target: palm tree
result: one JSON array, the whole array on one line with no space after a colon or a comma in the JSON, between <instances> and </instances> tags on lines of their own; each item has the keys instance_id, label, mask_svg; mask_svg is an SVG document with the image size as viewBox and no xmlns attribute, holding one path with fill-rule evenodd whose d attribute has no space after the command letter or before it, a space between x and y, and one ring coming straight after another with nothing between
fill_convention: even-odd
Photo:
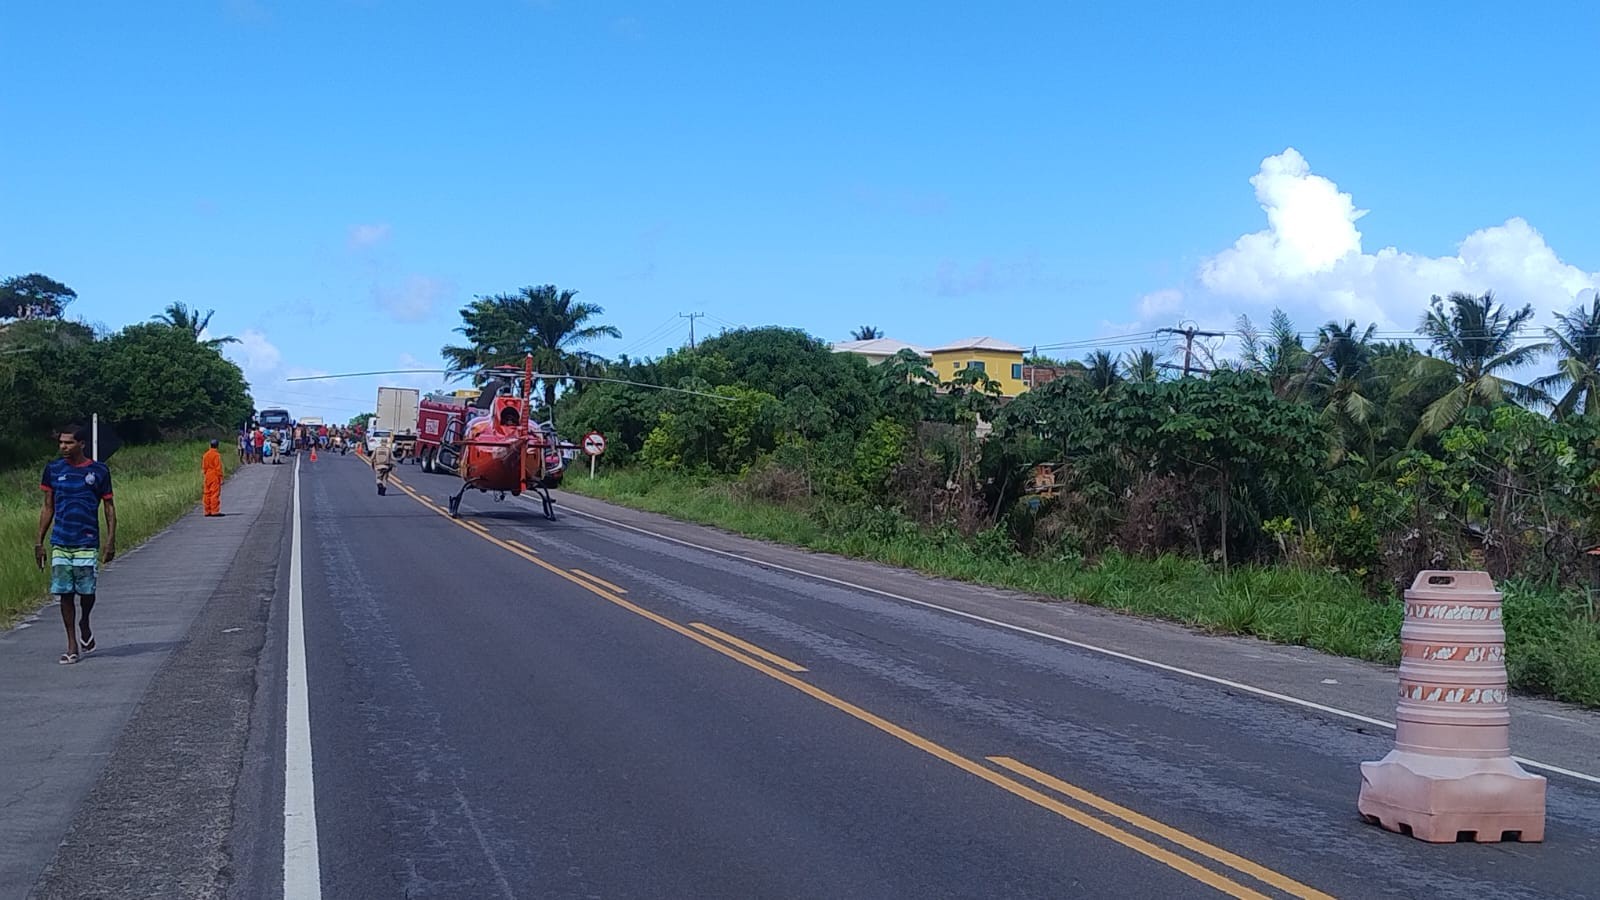
<instances>
[{"instance_id":1,"label":"palm tree","mask_svg":"<svg viewBox=\"0 0 1600 900\"><path fill-rule=\"evenodd\" d=\"M1281 397L1297 397L1303 392L1309 355L1291 321L1282 309L1273 309L1267 333L1262 335L1247 316L1240 315L1237 324L1242 341L1241 357L1246 369L1257 372L1267 377L1275 394Z\"/></svg>"},{"instance_id":2,"label":"palm tree","mask_svg":"<svg viewBox=\"0 0 1600 900\"><path fill-rule=\"evenodd\" d=\"M1096 350L1085 357L1086 376L1091 387L1101 394L1109 393L1124 380L1118 361L1108 350Z\"/></svg>"},{"instance_id":3,"label":"palm tree","mask_svg":"<svg viewBox=\"0 0 1600 900\"><path fill-rule=\"evenodd\" d=\"M1314 390L1321 406L1323 420L1337 430L1342 439L1336 456L1348 450L1351 438L1358 434L1365 434L1367 457L1371 458L1373 447L1373 431L1368 425L1376 407L1369 394L1374 362L1373 336L1377 326L1369 325L1361 331L1352 319L1341 323L1331 320L1319 328L1318 344L1311 350L1306 375L1301 382L1301 393Z\"/></svg>"},{"instance_id":4,"label":"palm tree","mask_svg":"<svg viewBox=\"0 0 1600 900\"><path fill-rule=\"evenodd\" d=\"M602 337L621 338L621 332L613 325L587 324L604 311L599 305L575 301L576 291L559 289L554 285L522 288L518 293L478 297L460 311L464 324L455 330L468 339L465 346L447 345L440 351L456 378L472 370L497 365L520 365L525 355L532 354L535 370L554 377L541 378L546 409L553 412L559 376L580 374L599 359L595 354L579 349L580 345ZM480 373L474 380L483 381Z\"/></svg>"},{"instance_id":5,"label":"palm tree","mask_svg":"<svg viewBox=\"0 0 1600 900\"><path fill-rule=\"evenodd\" d=\"M1136 350L1130 350L1124 356L1121 364L1125 380L1134 383L1154 383L1160 379L1160 364L1156 353L1147 347Z\"/></svg>"},{"instance_id":6,"label":"palm tree","mask_svg":"<svg viewBox=\"0 0 1600 900\"><path fill-rule=\"evenodd\" d=\"M1412 374L1413 382L1449 372L1456 386L1425 408L1411 443L1422 436L1437 434L1454 425L1469 406L1489 407L1509 401L1538 402L1549 400L1538 388L1509 379L1505 374L1528 364L1549 350L1549 343L1517 345L1518 336L1535 313L1530 303L1512 312L1496 301L1491 291L1479 296L1453 292L1446 300L1433 296L1430 310L1421 321L1420 331L1430 340L1432 354L1417 359Z\"/></svg>"},{"instance_id":7,"label":"palm tree","mask_svg":"<svg viewBox=\"0 0 1600 900\"><path fill-rule=\"evenodd\" d=\"M858 341L862 341L883 338L885 333L880 329L874 326L868 325L864 325L859 327L851 332L852 339Z\"/></svg>"},{"instance_id":8,"label":"palm tree","mask_svg":"<svg viewBox=\"0 0 1600 900\"><path fill-rule=\"evenodd\" d=\"M1554 411L1557 418L1573 416L1600 417L1600 296L1596 296L1587 310L1581 303L1566 314L1556 313L1557 326L1544 329L1555 351L1560 357L1556 374L1537 379L1532 386L1541 390L1566 389L1560 399L1556 401Z\"/></svg>"},{"instance_id":9,"label":"palm tree","mask_svg":"<svg viewBox=\"0 0 1600 900\"><path fill-rule=\"evenodd\" d=\"M194 340L212 349L218 349L225 344L240 343L233 335L200 340L216 310L206 310L202 316L198 309L191 309L183 302L171 302L162 313L152 317L152 321L162 322L170 327L189 333Z\"/></svg>"},{"instance_id":10,"label":"palm tree","mask_svg":"<svg viewBox=\"0 0 1600 900\"><path fill-rule=\"evenodd\" d=\"M1375 341L1370 345L1369 376L1366 380L1365 394L1374 404L1367 425L1374 449L1373 462L1410 447L1423 413L1432 403L1456 387L1455 375L1446 367L1442 373L1437 367L1430 369L1426 377L1418 378L1416 372L1418 362L1426 356L1409 340Z\"/></svg>"}]
</instances>

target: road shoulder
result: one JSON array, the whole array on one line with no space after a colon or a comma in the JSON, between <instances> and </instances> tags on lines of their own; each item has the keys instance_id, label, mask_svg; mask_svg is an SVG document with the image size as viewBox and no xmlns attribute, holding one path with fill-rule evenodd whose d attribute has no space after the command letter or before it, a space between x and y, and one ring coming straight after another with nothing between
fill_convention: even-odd
<instances>
[{"instance_id":1,"label":"road shoulder","mask_svg":"<svg viewBox=\"0 0 1600 900\"><path fill-rule=\"evenodd\" d=\"M9 725L0 735L0 802L8 811L0 830L0 896L65 897L167 896L196 893L201 880L225 879L227 823L256 685L256 659L263 641L291 477L289 467L247 467L227 482L222 518L205 518L196 511L105 569L95 619L100 649L73 667L54 664L63 640L57 607L47 607L24 626L0 637L0 680L19 687L0 698L0 718Z\"/></svg>"}]
</instances>

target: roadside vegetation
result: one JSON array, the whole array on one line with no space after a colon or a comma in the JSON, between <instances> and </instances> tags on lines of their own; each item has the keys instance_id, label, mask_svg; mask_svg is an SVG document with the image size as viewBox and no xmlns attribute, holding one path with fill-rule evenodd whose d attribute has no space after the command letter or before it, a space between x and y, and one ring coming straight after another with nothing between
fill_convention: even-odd
<instances>
[{"instance_id":1,"label":"roadside vegetation","mask_svg":"<svg viewBox=\"0 0 1600 900\"><path fill-rule=\"evenodd\" d=\"M201 492L200 458L208 443L201 441L185 441L122 448L112 460L113 485L118 517L118 553L126 554L197 505ZM47 600L48 575L36 569L33 550L41 501L40 474L49 457L41 457L35 465L19 466L0 472L0 628L6 628ZM236 457L224 453L224 470L231 473L237 464Z\"/></svg>"},{"instance_id":2,"label":"roadside vegetation","mask_svg":"<svg viewBox=\"0 0 1600 900\"><path fill-rule=\"evenodd\" d=\"M57 429L100 415L103 449L108 447L118 514L118 550L127 552L197 504L201 492L200 459L207 438L218 437L231 449L231 436L254 412L241 369L221 355L220 348L235 339L208 332L211 315L174 302L150 319L112 332L66 316L77 292L56 280L38 273L0 279L0 628L44 602L48 578L37 570L32 553L40 504L39 477L44 464L56 454ZM225 468L232 470L232 454L223 452Z\"/></svg>"},{"instance_id":3,"label":"roadside vegetation","mask_svg":"<svg viewBox=\"0 0 1600 900\"><path fill-rule=\"evenodd\" d=\"M1600 633L1586 591L1596 576L1587 550L1600 542L1600 301L1562 313L1541 334L1532 328L1533 311L1484 294L1433 297L1412 333L1384 342L1374 327L1346 321L1303 332L1279 311L1264 328L1241 318L1237 357L1176 366L1157 347L1093 352L1081 361L1031 358L1062 376L1008 401L982 370L966 369L943 383L909 350L876 366L792 328L733 329L655 359L602 360L576 347L595 333L598 306L572 316L571 293L547 288L479 300L462 312L467 346L446 349L465 364L491 361L502 348L546 347L542 371L612 378L622 382L570 380L547 413L569 437L597 429L609 439L600 480L573 473L568 489L779 541L1166 619L1388 663L1397 661L1401 590L1423 569L1484 569L1506 592L1511 683L1524 691L1600 706Z\"/></svg>"}]
</instances>

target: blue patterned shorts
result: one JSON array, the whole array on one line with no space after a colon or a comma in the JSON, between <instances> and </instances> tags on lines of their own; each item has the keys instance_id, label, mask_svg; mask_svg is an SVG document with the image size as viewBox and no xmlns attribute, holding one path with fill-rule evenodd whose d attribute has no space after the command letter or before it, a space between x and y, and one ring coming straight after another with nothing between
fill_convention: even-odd
<instances>
[{"instance_id":1,"label":"blue patterned shorts","mask_svg":"<svg viewBox=\"0 0 1600 900\"><path fill-rule=\"evenodd\" d=\"M98 548L70 548L51 545L51 577L50 592L57 595L70 594L95 594L97 584Z\"/></svg>"}]
</instances>

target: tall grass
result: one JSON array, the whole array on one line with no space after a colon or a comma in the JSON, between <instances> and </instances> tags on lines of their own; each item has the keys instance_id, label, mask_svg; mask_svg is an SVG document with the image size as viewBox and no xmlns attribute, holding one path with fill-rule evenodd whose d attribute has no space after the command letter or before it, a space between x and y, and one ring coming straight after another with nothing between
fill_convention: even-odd
<instances>
[{"instance_id":1,"label":"tall grass","mask_svg":"<svg viewBox=\"0 0 1600 900\"><path fill-rule=\"evenodd\" d=\"M119 553L133 549L199 503L202 488L200 462L207 443L197 441L122 448L110 461L118 520L117 547ZM36 568L33 551L42 496L38 481L45 461L41 458L36 465L0 471L0 627L6 627L47 600L48 576ZM231 471L238 461L224 452L225 471Z\"/></svg>"},{"instance_id":2,"label":"tall grass","mask_svg":"<svg viewBox=\"0 0 1600 900\"><path fill-rule=\"evenodd\" d=\"M778 506L744 497L729 483L642 470L622 470L593 479L571 478L565 487L573 492L779 542L891 564L942 577L994 585L1181 623L1219 633L1249 635L1280 643L1302 645L1333 654L1391 664L1398 663L1403 606L1397 598L1370 599L1356 582L1338 574L1273 566L1239 566L1224 574L1200 561L1170 554L1147 560L1109 552L1092 564L1071 558L1054 559L995 553L990 545L950 534L889 527L875 510L855 516L806 504ZM1570 612L1570 597L1525 583L1505 584L1509 681L1518 689L1600 708L1600 625Z\"/></svg>"}]
</instances>

